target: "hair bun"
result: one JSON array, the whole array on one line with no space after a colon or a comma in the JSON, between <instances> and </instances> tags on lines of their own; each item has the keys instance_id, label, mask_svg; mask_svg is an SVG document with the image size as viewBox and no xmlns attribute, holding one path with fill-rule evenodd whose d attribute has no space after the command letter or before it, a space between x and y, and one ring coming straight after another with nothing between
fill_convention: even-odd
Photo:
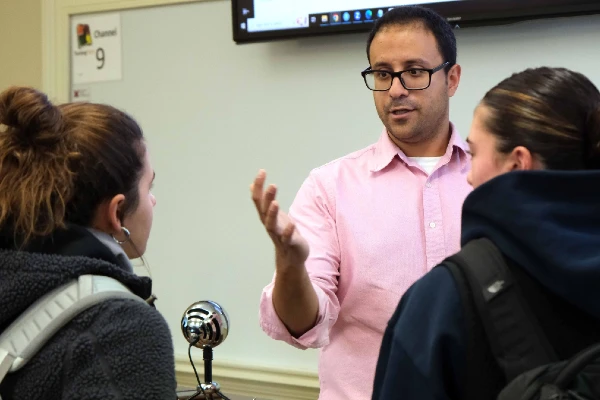
<instances>
[{"instance_id":1,"label":"hair bun","mask_svg":"<svg viewBox=\"0 0 600 400\"><path fill-rule=\"evenodd\" d=\"M0 94L0 123L9 127L9 131L20 144L28 146L51 146L61 141L65 136L63 119L61 111L51 103L46 95L32 88L22 87L11 87Z\"/></svg>"}]
</instances>

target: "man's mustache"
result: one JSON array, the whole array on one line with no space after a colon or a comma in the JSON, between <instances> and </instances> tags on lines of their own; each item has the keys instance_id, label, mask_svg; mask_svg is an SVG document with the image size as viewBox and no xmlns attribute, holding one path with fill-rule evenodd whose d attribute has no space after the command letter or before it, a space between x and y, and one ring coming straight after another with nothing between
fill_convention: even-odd
<instances>
[{"instance_id":1,"label":"man's mustache","mask_svg":"<svg viewBox=\"0 0 600 400\"><path fill-rule=\"evenodd\" d=\"M385 105L384 111L388 113L393 109L403 108L405 109L416 110L418 109L417 105L411 102L404 101L402 102L397 102L391 103L386 106Z\"/></svg>"}]
</instances>

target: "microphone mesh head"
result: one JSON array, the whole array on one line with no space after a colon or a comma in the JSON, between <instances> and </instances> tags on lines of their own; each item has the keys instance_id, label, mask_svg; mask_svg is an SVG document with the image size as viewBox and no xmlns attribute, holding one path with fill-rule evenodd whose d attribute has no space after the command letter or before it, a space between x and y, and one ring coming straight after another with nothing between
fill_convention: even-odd
<instances>
[{"instance_id":1,"label":"microphone mesh head","mask_svg":"<svg viewBox=\"0 0 600 400\"><path fill-rule=\"evenodd\" d=\"M187 308L183 315L181 323L182 332L185 338L189 343L198 348L211 347L215 347L222 343L227 337L229 329L229 320L227 315L220 305L212 301L207 300L194 303Z\"/></svg>"}]
</instances>

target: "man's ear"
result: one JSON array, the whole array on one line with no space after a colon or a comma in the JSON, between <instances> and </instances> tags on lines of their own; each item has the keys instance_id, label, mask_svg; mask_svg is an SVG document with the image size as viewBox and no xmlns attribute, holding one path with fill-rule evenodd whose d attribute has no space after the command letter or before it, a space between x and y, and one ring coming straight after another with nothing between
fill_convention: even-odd
<instances>
[{"instance_id":1,"label":"man's ear","mask_svg":"<svg viewBox=\"0 0 600 400\"><path fill-rule=\"evenodd\" d=\"M454 64L448 72L447 75L448 89L448 93L449 97L453 97L457 90L460 82L461 74L461 66L458 64Z\"/></svg>"}]
</instances>

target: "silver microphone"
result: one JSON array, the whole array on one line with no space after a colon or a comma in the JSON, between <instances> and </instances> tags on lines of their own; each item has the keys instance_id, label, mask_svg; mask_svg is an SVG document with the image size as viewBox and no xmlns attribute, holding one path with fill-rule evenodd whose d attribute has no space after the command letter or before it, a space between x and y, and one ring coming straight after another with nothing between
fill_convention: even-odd
<instances>
[{"instance_id":1,"label":"silver microphone","mask_svg":"<svg viewBox=\"0 0 600 400\"><path fill-rule=\"evenodd\" d=\"M209 346L214 348L220 344L226 339L229 329L229 319L227 314L221 306L213 301L207 300L194 303L187 308L183 315L181 323L182 332L186 340L192 345L199 348L203 348Z\"/></svg>"},{"instance_id":2,"label":"silver microphone","mask_svg":"<svg viewBox=\"0 0 600 400\"><path fill-rule=\"evenodd\" d=\"M212 381L212 372L213 348L222 343L227 337L229 330L229 319L227 314L223 308L217 303L209 300L195 302L187 308L184 313L181 322L181 327L183 335L190 345L189 350L193 346L203 349L205 383L201 383L198 378L198 390L197 394L202 393L205 397L210 399L219 398L227 399L227 397L220 392L220 387L218 383ZM190 354L190 359L195 372L195 368Z\"/></svg>"}]
</instances>

